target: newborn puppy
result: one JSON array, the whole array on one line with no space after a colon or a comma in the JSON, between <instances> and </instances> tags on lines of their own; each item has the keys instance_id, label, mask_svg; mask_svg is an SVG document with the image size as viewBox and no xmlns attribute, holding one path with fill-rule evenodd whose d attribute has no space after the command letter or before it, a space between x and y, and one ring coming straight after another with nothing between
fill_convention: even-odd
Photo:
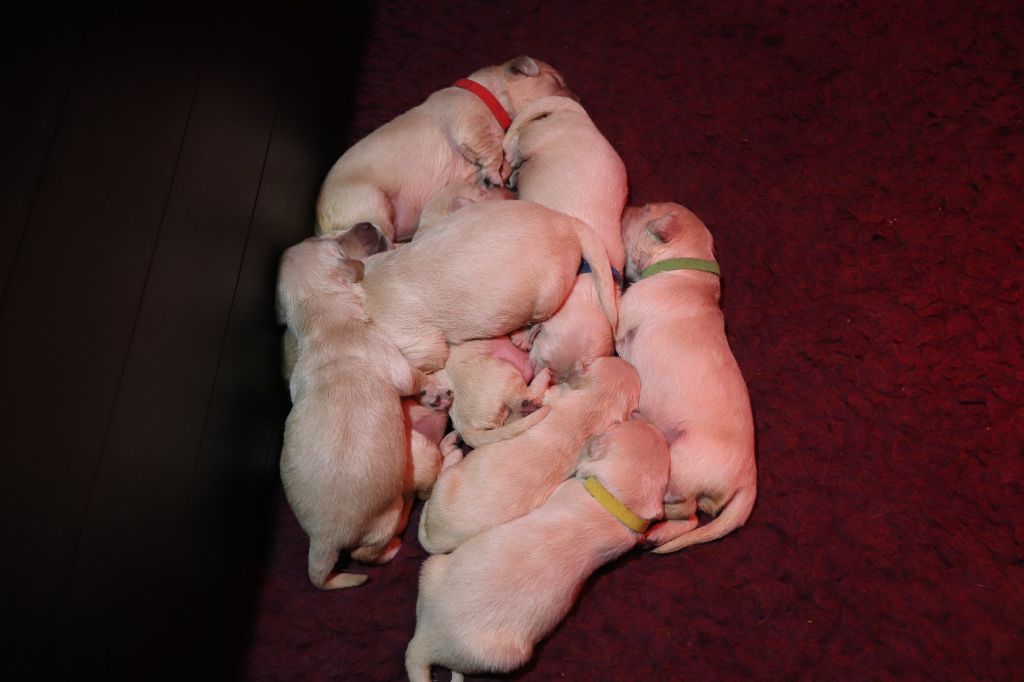
<instances>
[{"instance_id":1,"label":"newborn puppy","mask_svg":"<svg viewBox=\"0 0 1024 682\"><path fill-rule=\"evenodd\" d=\"M533 322L549 319L562 304L574 284L581 256L591 262L607 323L614 327L617 318L615 285L604 249L589 226L562 213L525 201L491 201L471 204L456 211L426 235L392 251L375 255L366 260L366 272L362 285L366 293L366 308L371 319L393 340L413 365L425 371L441 370L448 356L448 344L502 336Z\"/></svg>"},{"instance_id":2,"label":"newborn puppy","mask_svg":"<svg viewBox=\"0 0 1024 682\"><path fill-rule=\"evenodd\" d=\"M613 356L594 360L566 383L552 386L544 396L544 405L551 410L543 420L517 437L478 448L461 460L447 456L431 496L421 513L419 535L420 544L431 553L449 552L480 532L528 513L542 504L550 494L573 470L579 450L588 436L605 431L610 426L626 419L638 404L640 385L636 371L627 363Z\"/></svg>"},{"instance_id":3,"label":"newborn puppy","mask_svg":"<svg viewBox=\"0 0 1024 682\"><path fill-rule=\"evenodd\" d=\"M420 238L436 226L442 223L450 214L467 205L487 201L515 199L514 193L504 187L485 187L475 183L453 182L446 186L426 204L421 212L419 221L413 239Z\"/></svg>"},{"instance_id":4,"label":"newborn puppy","mask_svg":"<svg viewBox=\"0 0 1024 682\"><path fill-rule=\"evenodd\" d=\"M345 233L338 233L327 236L336 242L340 248L340 252L347 258L362 260L373 254L390 249L392 245L370 225L361 225ZM282 373L286 382L290 381L291 375L297 358L298 348L298 342L290 328L286 328L282 340ZM363 265L359 262L353 262L352 266L358 268L358 279L362 279L363 271ZM279 324L287 324L279 305L277 312Z\"/></svg>"},{"instance_id":5,"label":"newborn puppy","mask_svg":"<svg viewBox=\"0 0 1024 682\"><path fill-rule=\"evenodd\" d=\"M549 634L571 609L585 580L599 567L641 543L647 521L662 516L661 500L670 469L666 442L660 431L643 421L634 419L614 426L601 435L590 438L582 453L574 477L562 482L543 505L524 516L479 533L450 554L431 556L422 567L418 597L416 631L406 651L406 671L413 682L429 682L432 663L452 669L452 680L462 680L464 673L507 672L528 662L536 643ZM614 513L590 493L583 482L592 477L626 509Z\"/></svg>"},{"instance_id":6,"label":"newborn puppy","mask_svg":"<svg viewBox=\"0 0 1024 682\"><path fill-rule=\"evenodd\" d=\"M503 184L503 156L501 145L507 120L532 101L550 94L570 94L561 75L549 65L529 57L519 57L502 65L486 67L471 74L469 80L489 91L501 111L493 112L481 97L466 88L453 86L435 92L421 104L380 127L347 150L331 169L323 183L317 203L317 234L347 230L362 223L368 223L393 242L408 239L416 228L421 209L442 187L453 181Z\"/></svg>"},{"instance_id":7,"label":"newborn puppy","mask_svg":"<svg viewBox=\"0 0 1024 682\"><path fill-rule=\"evenodd\" d=\"M346 258L338 242L329 238L312 238L290 248L282 256L278 287L278 307L295 341L296 359L291 373L290 388L293 406L286 421L280 471L285 493L297 520L310 538L308 569L310 581L321 590L361 585L367 576L333 572L340 550L351 549L352 559L381 564L394 557L401 544L397 534L404 528L411 505L413 484L400 397L421 391L427 404L440 400L436 381L410 366L398 349L367 320L358 284L363 263Z\"/></svg>"},{"instance_id":8,"label":"newborn puppy","mask_svg":"<svg viewBox=\"0 0 1024 682\"><path fill-rule=\"evenodd\" d=\"M662 430L669 440L672 462L671 479L665 498L667 521L652 528L647 534L659 554L719 538L745 524L757 497L753 420L746 385L728 344L719 303L720 276L702 269L717 270L711 234L697 216L678 204L663 203L625 209L622 227L628 254L627 275L632 284L621 300L621 319L616 344L617 352L637 369L641 378L640 411L643 417ZM696 509L718 517L698 529Z\"/></svg>"},{"instance_id":9,"label":"newborn puppy","mask_svg":"<svg viewBox=\"0 0 1024 682\"><path fill-rule=\"evenodd\" d=\"M627 174L622 160L578 103L565 97L549 96L538 100L523 109L506 134L504 148L506 159L514 170L510 181L515 183L520 199L532 201L580 219L591 226L601 239L613 268L621 273L625 258L620 229L620 220L627 193ZM558 378L565 375L578 360L611 355L614 349L613 329L607 325L597 304L593 277L581 273L564 307L555 315L527 333L514 338L524 349L528 348L535 368L550 367Z\"/></svg>"},{"instance_id":10,"label":"newborn puppy","mask_svg":"<svg viewBox=\"0 0 1024 682\"><path fill-rule=\"evenodd\" d=\"M514 346L506 336L495 339L469 341L452 346L443 373L453 393L450 415L454 428L470 446L475 447L514 437L532 426L546 415L548 408L542 407L540 402L550 383L550 372L544 370L535 377L526 354Z\"/></svg>"}]
</instances>

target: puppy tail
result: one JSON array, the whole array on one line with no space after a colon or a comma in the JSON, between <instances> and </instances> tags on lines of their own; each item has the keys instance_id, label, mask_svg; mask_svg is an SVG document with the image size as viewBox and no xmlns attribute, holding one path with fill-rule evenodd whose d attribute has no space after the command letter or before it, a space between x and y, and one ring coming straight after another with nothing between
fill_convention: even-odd
<instances>
[{"instance_id":1,"label":"puppy tail","mask_svg":"<svg viewBox=\"0 0 1024 682\"><path fill-rule=\"evenodd\" d=\"M335 547L311 540L308 558L308 572L309 578L313 585L322 590L329 590L352 587L360 585L367 581L368 576L357 574L336 572L333 570L340 551Z\"/></svg>"},{"instance_id":2,"label":"puppy tail","mask_svg":"<svg viewBox=\"0 0 1024 682\"><path fill-rule=\"evenodd\" d=\"M513 438L521 434L544 419L550 410L550 406L545 405L528 415L518 420L493 429L480 429L468 428L460 432L464 441L474 448Z\"/></svg>"},{"instance_id":3,"label":"puppy tail","mask_svg":"<svg viewBox=\"0 0 1024 682\"><path fill-rule=\"evenodd\" d=\"M617 303L617 287L611 272L611 267L605 247L594 230L588 224L576 220L576 229L581 247L582 257L590 264L591 273L595 279L597 291L602 308L614 333L617 327L618 314Z\"/></svg>"},{"instance_id":4,"label":"puppy tail","mask_svg":"<svg viewBox=\"0 0 1024 682\"><path fill-rule=\"evenodd\" d=\"M654 553L663 554L674 552L689 546L708 542L718 539L732 532L743 525L749 517L756 499L756 485L752 484L741 487L719 515L707 524L685 533L652 550Z\"/></svg>"}]
</instances>

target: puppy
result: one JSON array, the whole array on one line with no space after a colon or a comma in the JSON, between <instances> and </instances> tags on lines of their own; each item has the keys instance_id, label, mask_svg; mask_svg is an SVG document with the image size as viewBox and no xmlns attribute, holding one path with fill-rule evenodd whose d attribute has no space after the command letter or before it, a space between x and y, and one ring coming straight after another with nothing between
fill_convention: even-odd
<instances>
[{"instance_id":1,"label":"puppy","mask_svg":"<svg viewBox=\"0 0 1024 682\"><path fill-rule=\"evenodd\" d=\"M350 587L363 583L367 576L333 572L340 550L351 549L351 558L370 563L383 563L393 558L401 545L397 535L404 528L411 505L413 484L400 397L423 391L422 401L430 404L448 397L438 395L437 381L410 366L401 352L367 320L358 284L363 263L347 258L335 239L314 237L290 248L283 255L279 272L278 307L295 341L296 359L291 372L290 389L293 406L286 421L280 471L285 493L299 523L310 538L308 572L311 582L320 589Z\"/></svg>"},{"instance_id":2,"label":"puppy","mask_svg":"<svg viewBox=\"0 0 1024 682\"><path fill-rule=\"evenodd\" d=\"M527 355L512 344L507 336L494 339L468 341L452 346L443 373L452 390L453 398L449 413L454 428L468 445L475 447L514 437L534 425L546 415L548 408L542 407L540 402L550 383L550 372L545 370L534 377Z\"/></svg>"},{"instance_id":3,"label":"puppy","mask_svg":"<svg viewBox=\"0 0 1024 682\"><path fill-rule=\"evenodd\" d=\"M317 203L317 234L347 230L360 223L368 223L393 242L408 239L416 227L421 209L442 187L453 181L486 183L497 186L503 184L503 155L501 147L506 122L500 123L481 97L464 88L452 86L433 93L423 103L385 124L347 150L334 165L324 180ZM528 57L520 57L501 65L483 68L470 75L469 79L489 91L508 118L514 118L519 110L540 97L555 94L571 95L561 75L548 64Z\"/></svg>"},{"instance_id":4,"label":"puppy","mask_svg":"<svg viewBox=\"0 0 1024 682\"><path fill-rule=\"evenodd\" d=\"M627 195L627 174L622 160L578 103L565 97L550 96L539 99L523 109L508 131L503 145L506 160L514 170L510 182L515 184L520 199L532 201L580 219L591 226L601 239L613 267L621 273L625 258L620 229L620 219ZM578 360L611 355L614 349L614 329L606 324L597 301L593 277L581 274L563 308L554 316L529 332L514 337L521 347L529 350L535 369L550 367L558 378L565 375Z\"/></svg>"},{"instance_id":5,"label":"puppy","mask_svg":"<svg viewBox=\"0 0 1024 682\"><path fill-rule=\"evenodd\" d=\"M722 537L745 523L757 498L753 419L746 385L728 344L720 304L720 276L700 269L670 269L654 273L660 267L716 268L711 233L693 213L678 204L662 203L624 211L623 232L627 249L627 275L632 284L623 297L616 351L636 368L641 378L640 413L664 432L669 442L672 462L671 479L665 497L667 521L652 528L647 534L659 554ZM718 517L698 529L696 509ZM669 260L678 258L701 259L693 262Z\"/></svg>"},{"instance_id":6,"label":"puppy","mask_svg":"<svg viewBox=\"0 0 1024 682\"><path fill-rule=\"evenodd\" d=\"M641 543L647 520L662 516L662 496L669 474L669 459L664 436L645 421L635 419L612 426L606 433L590 438L579 459L574 477L562 482L543 505L524 516L478 534L450 554L429 557L422 567L418 597L416 631L406 650L406 671L413 682L429 682L432 663L452 669L452 680L462 680L464 673L507 672L528 662L536 643L548 635L568 613L587 578L599 567ZM584 481L592 477L626 509L617 516L586 489Z\"/></svg>"},{"instance_id":7,"label":"puppy","mask_svg":"<svg viewBox=\"0 0 1024 682\"><path fill-rule=\"evenodd\" d=\"M502 336L529 324L550 318L565 300L574 283L581 256L591 262L607 323L614 327L617 318L615 285L604 249L589 226L562 213L525 201L489 201L465 206L455 212L424 236L396 250L368 257L363 285L368 315L392 339L415 367L430 372L444 367L450 344Z\"/></svg>"},{"instance_id":8,"label":"puppy","mask_svg":"<svg viewBox=\"0 0 1024 682\"><path fill-rule=\"evenodd\" d=\"M572 471L581 447L588 436L605 431L609 426L625 420L638 404L640 385L636 371L627 363L613 356L593 360L566 383L552 386L544 396L544 405L551 409L543 420L517 437L477 448L462 460L447 456L430 498L421 513L419 535L420 544L430 553L447 553L482 531L526 514L541 505L551 493Z\"/></svg>"},{"instance_id":9,"label":"puppy","mask_svg":"<svg viewBox=\"0 0 1024 682\"><path fill-rule=\"evenodd\" d=\"M413 239L420 238L436 226L441 223L453 212L469 204L490 201L515 199L515 193L504 187L485 187L475 183L453 182L446 186L425 205L421 212L419 221Z\"/></svg>"},{"instance_id":10,"label":"puppy","mask_svg":"<svg viewBox=\"0 0 1024 682\"><path fill-rule=\"evenodd\" d=\"M347 232L329 235L338 245L341 253L347 258L357 260L362 260L373 254L390 249L392 245L370 225L361 225ZM298 341L290 328L286 328L282 340L282 371L285 382L289 382L298 355ZM358 268L358 279L362 278L364 269L362 262L353 262L352 266ZM279 305L277 315L279 324L287 324Z\"/></svg>"}]
</instances>

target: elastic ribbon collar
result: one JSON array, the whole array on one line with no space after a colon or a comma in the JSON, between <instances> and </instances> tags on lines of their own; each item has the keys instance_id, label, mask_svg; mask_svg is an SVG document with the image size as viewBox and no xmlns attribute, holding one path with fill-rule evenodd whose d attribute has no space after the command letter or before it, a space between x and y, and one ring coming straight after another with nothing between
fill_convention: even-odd
<instances>
[{"instance_id":1,"label":"elastic ribbon collar","mask_svg":"<svg viewBox=\"0 0 1024 682\"><path fill-rule=\"evenodd\" d=\"M618 520L636 533L644 533L650 524L649 520L644 519L636 514L621 502L594 477L590 476L583 481L583 485L590 495L610 512Z\"/></svg>"},{"instance_id":2,"label":"elastic ribbon collar","mask_svg":"<svg viewBox=\"0 0 1024 682\"><path fill-rule=\"evenodd\" d=\"M467 90L472 93L485 103L500 124L503 130L507 131L511 124L511 118L497 99L486 87L474 81L464 78L456 81L452 86Z\"/></svg>"},{"instance_id":3,"label":"elastic ribbon collar","mask_svg":"<svg viewBox=\"0 0 1024 682\"><path fill-rule=\"evenodd\" d=\"M721 273L719 265L716 261L712 260L696 258L673 258L657 262L649 266L642 271L640 275L641 280L661 272L675 270L697 270L712 273L720 277Z\"/></svg>"}]
</instances>

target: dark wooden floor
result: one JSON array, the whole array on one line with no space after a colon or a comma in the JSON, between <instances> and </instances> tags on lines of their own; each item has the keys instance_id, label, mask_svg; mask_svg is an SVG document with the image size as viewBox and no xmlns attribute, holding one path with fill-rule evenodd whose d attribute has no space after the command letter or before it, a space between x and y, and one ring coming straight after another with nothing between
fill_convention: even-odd
<instances>
[{"instance_id":1,"label":"dark wooden floor","mask_svg":"<svg viewBox=\"0 0 1024 682\"><path fill-rule=\"evenodd\" d=\"M100 13L56 20L38 13L7 23L3 41L2 176L0 182L0 428L4 445L2 484L2 668L5 679L45 678L168 679L230 678L243 648L268 527L286 398L278 367L279 334L273 319L272 295L280 250L311 233L313 201L321 178L344 144L347 106L369 12L350 3L296 11L283 4L240 12L178 9L131 15Z\"/></svg>"}]
</instances>

